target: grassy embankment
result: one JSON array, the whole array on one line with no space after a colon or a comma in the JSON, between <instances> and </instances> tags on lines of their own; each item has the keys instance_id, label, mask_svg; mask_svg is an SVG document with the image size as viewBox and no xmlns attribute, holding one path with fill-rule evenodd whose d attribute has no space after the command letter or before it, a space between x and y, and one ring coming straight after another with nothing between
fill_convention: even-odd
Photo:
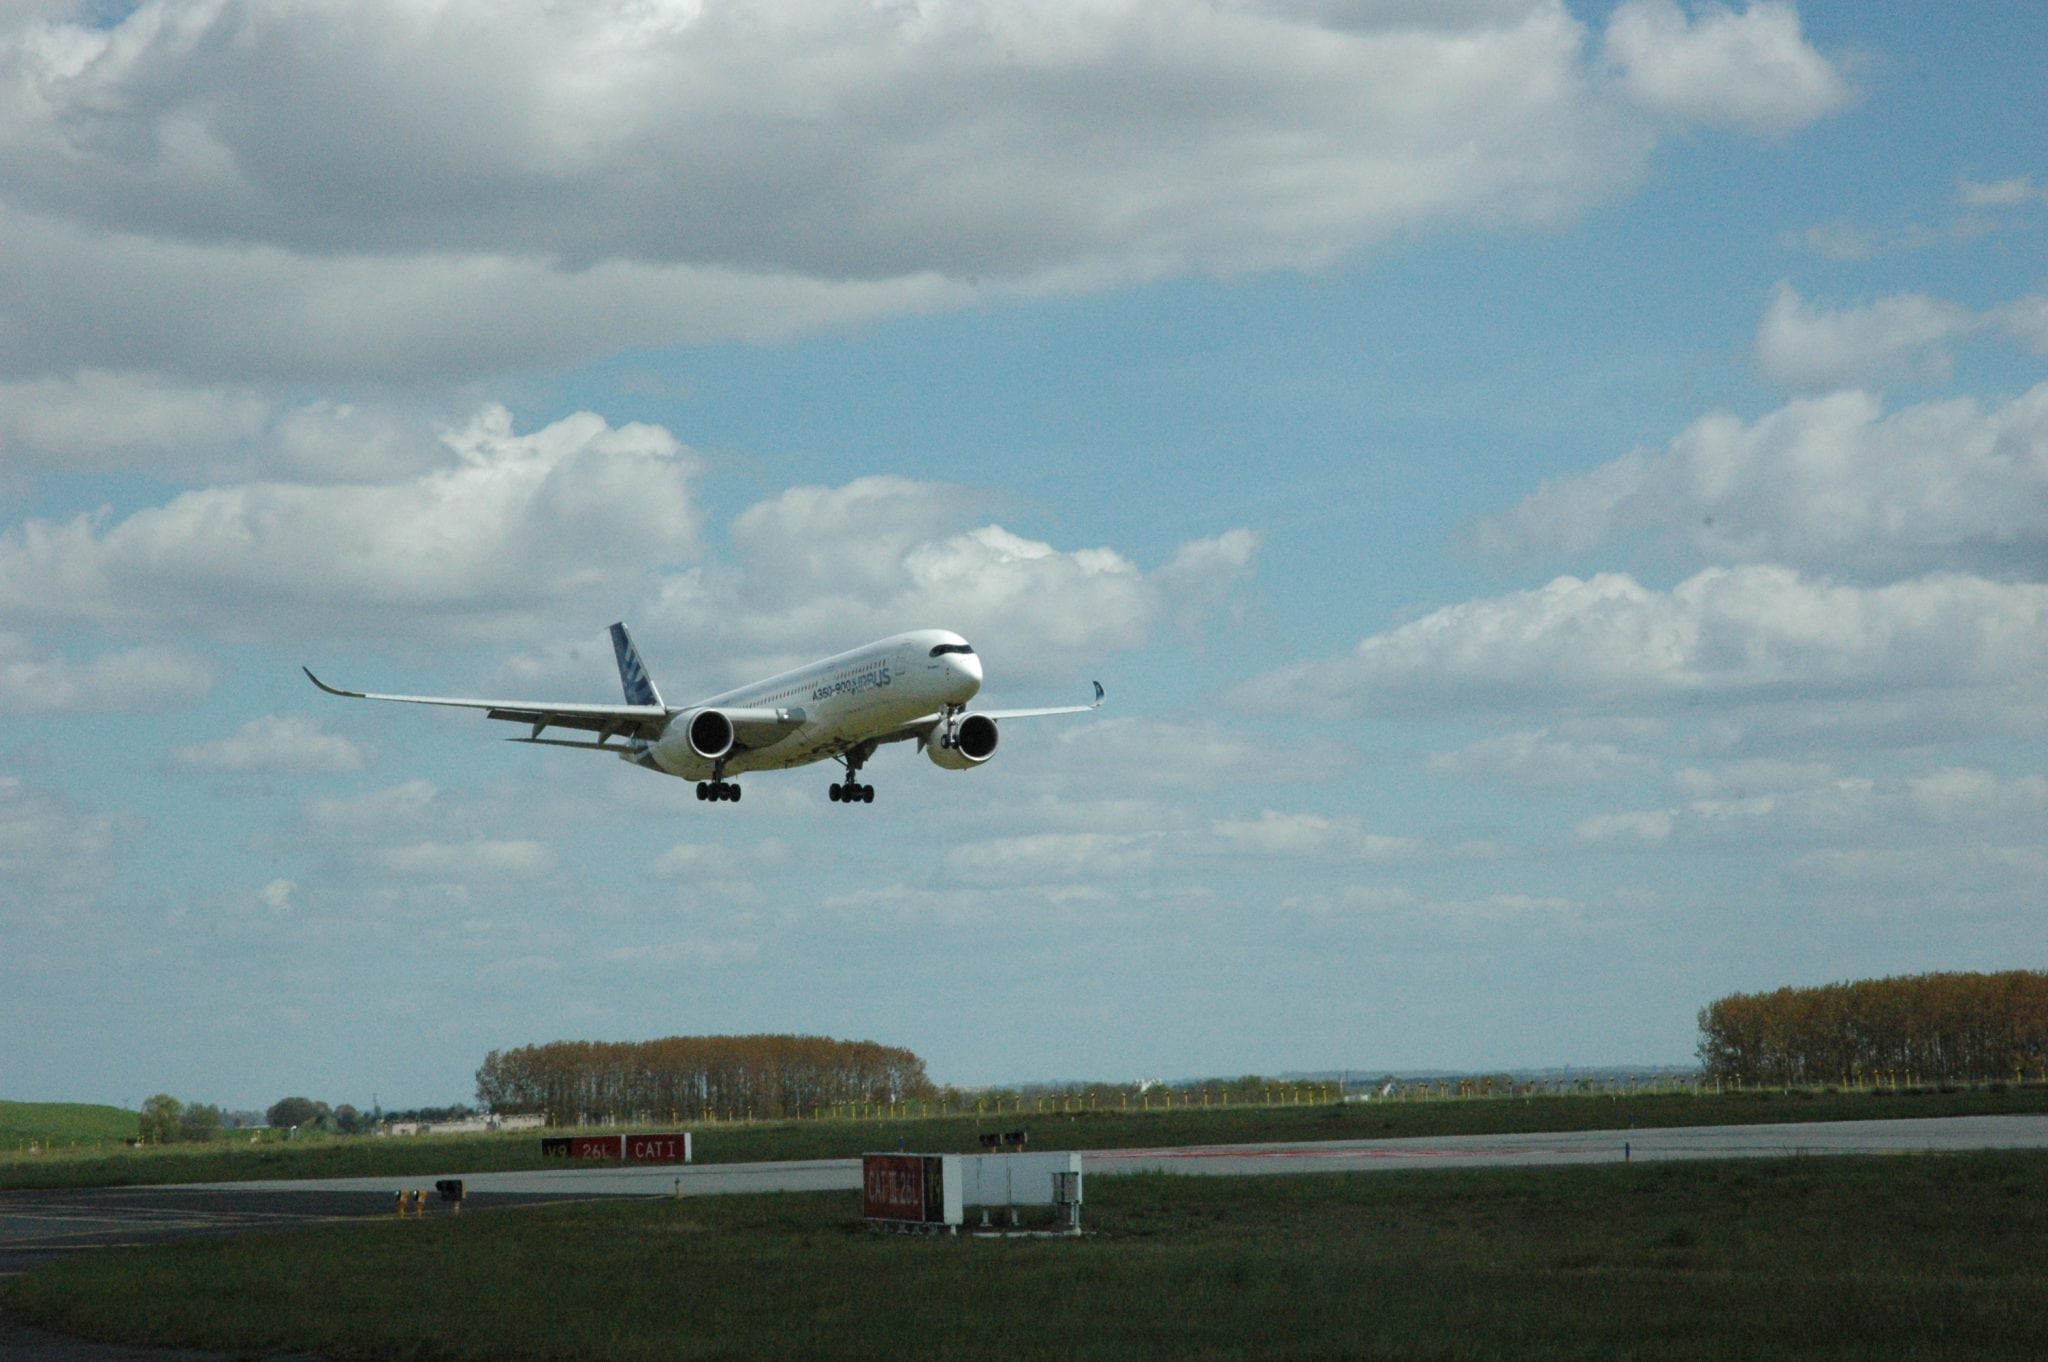
<instances>
[{"instance_id":1,"label":"grassy embankment","mask_svg":"<svg viewBox=\"0 0 2048 1362\"><path fill-rule=\"evenodd\" d=\"M26 1153L31 1144L39 1147L38 1152L62 1151L82 1146L118 1145L139 1135L139 1113L112 1106L68 1103L35 1103L0 1100L0 1158Z\"/></svg>"},{"instance_id":2,"label":"grassy embankment","mask_svg":"<svg viewBox=\"0 0 2048 1362\"><path fill-rule=\"evenodd\" d=\"M846 1157L899 1145L926 1152L976 1152L981 1132L1026 1129L1033 1148L1054 1150L1479 1134L1985 1114L2048 1113L2048 1086L2038 1084L1995 1089L1821 1092L1499 1097L1287 1106L1184 1107L1152 1110L695 1124L697 1162L708 1163ZM212 1144L30 1156L0 1151L0 1189L363 1176L416 1176L543 1167L537 1132L506 1135L248 1141L236 1135Z\"/></svg>"},{"instance_id":3,"label":"grassy embankment","mask_svg":"<svg viewBox=\"0 0 2048 1362\"><path fill-rule=\"evenodd\" d=\"M7 1285L8 1306L50 1326L135 1342L431 1362L739 1357L1114 1358L2039 1358L2048 1299L2048 1155L2031 1152L1953 1155L1224 1179L1137 1175L1090 1179L1086 1240L996 1242L869 1236L848 1193L697 1198L516 1209L79 1255Z\"/></svg>"}]
</instances>

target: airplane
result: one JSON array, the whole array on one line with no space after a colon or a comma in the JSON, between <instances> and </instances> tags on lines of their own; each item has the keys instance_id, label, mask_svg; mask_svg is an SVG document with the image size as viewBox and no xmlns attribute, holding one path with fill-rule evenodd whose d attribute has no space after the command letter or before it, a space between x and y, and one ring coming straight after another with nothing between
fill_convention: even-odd
<instances>
[{"instance_id":1,"label":"airplane","mask_svg":"<svg viewBox=\"0 0 2048 1362\"><path fill-rule=\"evenodd\" d=\"M612 753L643 768L696 781L699 801L740 802L743 791L729 776L751 771L787 769L829 759L842 764L846 776L828 788L833 803L873 803L875 788L856 780L861 768L885 742L915 741L933 763L946 770L968 770L988 762L998 747L998 721L1090 712L1102 705L1105 692L1098 680L1090 704L1035 709L966 711L983 680L980 658L961 635L937 628L901 633L682 707L665 705L624 624L613 623L610 631L626 704L555 703L367 693L332 687L301 667L319 690L342 697L484 710L488 718L531 724L530 734L509 741ZM542 736L552 728L596 733L594 742Z\"/></svg>"}]
</instances>

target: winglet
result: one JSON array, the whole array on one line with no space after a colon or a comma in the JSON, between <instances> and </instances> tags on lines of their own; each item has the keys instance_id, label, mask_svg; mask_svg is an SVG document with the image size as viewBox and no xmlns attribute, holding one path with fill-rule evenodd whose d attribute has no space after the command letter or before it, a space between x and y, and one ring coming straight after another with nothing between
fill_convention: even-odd
<instances>
[{"instance_id":1,"label":"winglet","mask_svg":"<svg viewBox=\"0 0 2048 1362\"><path fill-rule=\"evenodd\" d=\"M1094 706L1098 707L1103 703L1105 696L1105 691L1103 685L1098 680L1093 682L1094 692Z\"/></svg>"},{"instance_id":2,"label":"winglet","mask_svg":"<svg viewBox=\"0 0 2048 1362\"><path fill-rule=\"evenodd\" d=\"M302 669L315 686L326 693L347 698L367 698L364 693L349 691L333 687L323 682L307 667L302 664Z\"/></svg>"}]
</instances>

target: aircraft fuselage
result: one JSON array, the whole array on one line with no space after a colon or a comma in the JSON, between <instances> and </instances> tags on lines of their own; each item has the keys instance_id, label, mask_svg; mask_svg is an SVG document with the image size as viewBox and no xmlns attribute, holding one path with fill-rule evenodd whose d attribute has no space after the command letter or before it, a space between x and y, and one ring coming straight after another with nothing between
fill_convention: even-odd
<instances>
[{"instance_id":1,"label":"aircraft fuselage","mask_svg":"<svg viewBox=\"0 0 2048 1362\"><path fill-rule=\"evenodd\" d=\"M776 742L732 753L723 762L724 774L788 768L826 759L869 737L948 709L962 707L979 691L983 677L981 663L960 635L944 630L920 630L896 635L706 699L695 709L801 711L804 720ZM699 755L689 742L687 716L681 714L659 741L641 746L638 763L690 780L710 779L715 763Z\"/></svg>"}]
</instances>

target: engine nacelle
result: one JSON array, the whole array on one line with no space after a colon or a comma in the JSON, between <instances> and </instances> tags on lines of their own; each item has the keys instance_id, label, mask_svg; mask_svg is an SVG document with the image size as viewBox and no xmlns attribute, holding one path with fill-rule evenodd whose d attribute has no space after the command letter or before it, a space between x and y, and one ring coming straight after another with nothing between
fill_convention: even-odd
<instances>
[{"instance_id":1,"label":"engine nacelle","mask_svg":"<svg viewBox=\"0 0 2048 1362\"><path fill-rule=\"evenodd\" d=\"M954 727L949 744L942 728L926 746L927 754L933 763L947 770L967 770L984 763L992 757L997 749L999 736L996 721L984 715L971 714L961 719Z\"/></svg>"},{"instance_id":2,"label":"engine nacelle","mask_svg":"<svg viewBox=\"0 0 2048 1362\"><path fill-rule=\"evenodd\" d=\"M736 730L730 718L719 710L706 708L687 714L685 732L690 748L698 757L711 761L716 761L731 752L736 742Z\"/></svg>"}]
</instances>

